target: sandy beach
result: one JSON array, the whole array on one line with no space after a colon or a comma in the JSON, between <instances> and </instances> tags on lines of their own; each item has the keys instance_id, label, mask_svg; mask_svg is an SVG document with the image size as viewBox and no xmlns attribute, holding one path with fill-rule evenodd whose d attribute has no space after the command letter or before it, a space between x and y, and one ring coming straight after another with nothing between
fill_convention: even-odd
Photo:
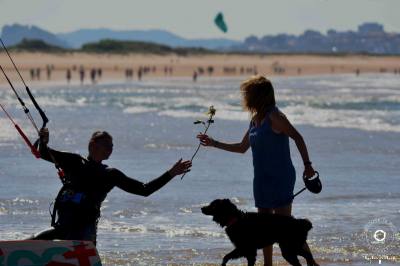
<instances>
[{"instance_id":1,"label":"sandy beach","mask_svg":"<svg viewBox=\"0 0 400 266\"><path fill-rule=\"evenodd\" d=\"M352 73L356 74L373 73L400 73L400 56L383 56L351 55L333 56L311 55L235 55L229 54L207 55L192 55L188 56L166 55L129 54L129 55L69 53L61 54L12 52L12 56L26 81L35 82L52 81L67 82L67 69L71 71L71 83L80 83L80 76L79 69L83 69L85 73L83 83L91 83L91 69L101 69L101 78L97 72L94 78L95 82L110 80L139 79L138 73L141 72L141 79L156 77L184 77L193 78L195 71L198 78L213 76L248 76L256 73L268 76L291 76ZM3 51L0 55L0 63L12 80L18 77L6 55ZM0 84L6 83L6 79L1 75ZM132 76L126 76L130 69ZM38 78L37 69L41 70ZM48 77L48 67L51 71Z\"/></svg>"}]
</instances>

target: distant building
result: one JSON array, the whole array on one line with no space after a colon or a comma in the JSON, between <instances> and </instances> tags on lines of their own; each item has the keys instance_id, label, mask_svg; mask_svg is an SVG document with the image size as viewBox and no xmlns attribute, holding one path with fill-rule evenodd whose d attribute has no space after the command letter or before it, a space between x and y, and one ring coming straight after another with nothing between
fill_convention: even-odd
<instances>
[{"instance_id":1,"label":"distant building","mask_svg":"<svg viewBox=\"0 0 400 266\"><path fill-rule=\"evenodd\" d=\"M329 37L333 37L337 36L338 32L335 30L331 29L327 31L327 36Z\"/></svg>"},{"instance_id":2,"label":"distant building","mask_svg":"<svg viewBox=\"0 0 400 266\"><path fill-rule=\"evenodd\" d=\"M332 29L327 30L326 35L314 30L307 30L298 36L285 34L269 35L258 38L255 36L251 36L244 41L243 46L239 48L242 50L263 52L270 53L361 53L384 54L400 54L400 33L385 33L383 25L376 23L364 23L358 27L358 31L339 31Z\"/></svg>"},{"instance_id":3,"label":"distant building","mask_svg":"<svg viewBox=\"0 0 400 266\"><path fill-rule=\"evenodd\" d=\"M377 33L383 33L384 31L384 26L380 24L376 23L365 23L359 26L358 27L358 32L362 34Z\"/></svg>"}]
</instances>

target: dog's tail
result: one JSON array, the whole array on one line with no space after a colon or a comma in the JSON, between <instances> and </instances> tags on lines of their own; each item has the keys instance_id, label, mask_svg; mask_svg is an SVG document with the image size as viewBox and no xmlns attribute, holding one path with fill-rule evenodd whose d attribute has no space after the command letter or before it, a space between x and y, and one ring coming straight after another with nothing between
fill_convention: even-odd
<instances>
[{"instance_id":1,"label":"dog's tail","mask_svg":"<svg viewBox=\"0 0 400 266\"><path fill-rule=\"evenodd\" d=\"M296 219L296 225L297 229L295 233L296 237L295 237L297 241L296 241L299 245L303 245L305 241L306 241L308 237L308 233L311 229L312 228L312 224L309 220L305 219Z\"/></svg>"}]
</instances>

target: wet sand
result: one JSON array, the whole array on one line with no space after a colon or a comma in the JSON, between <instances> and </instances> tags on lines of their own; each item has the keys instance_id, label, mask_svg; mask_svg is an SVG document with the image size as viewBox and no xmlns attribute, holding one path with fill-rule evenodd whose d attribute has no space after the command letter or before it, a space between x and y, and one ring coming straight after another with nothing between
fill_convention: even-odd
<instances>
[{"instance_id":1,"label":"wet sand","mask_svg":"<svg viewBox=\"0 0 400 266\"><path fill-rule=\"evenodd\" d=\"M79 70L83 69L85 73L83 83L91 83L91 69L101 69L101 78L96 71L94 81L98 82L110 80L139 79L139 71L142 79L165 77L183 77L192 78L196 71L198 79L210 76L216 77L227 76L249 76L257 73L268 76L292 76L351 73L361 75L365 73L387 73L400 74L400 56L384 56L350 55L336 56L302 55L234 55L230 54L181 56L173 55L156 55L134 54L123 55L111 54L96 54L74 53L59 54L39 53L13 52L12 56L26 81L35 82L44 82L48 81L67 82L67 69L71 71L71 83L80 83L80 75ZM0 56L0 63L12 80L18 79L18 77L4 51ZM0 84L6 83L4 76L0 74ZM51 69L50 77L47 72L47 68ZM37 69L40 69L40 77L37 76Z\"/></svg>"}]
</instances>

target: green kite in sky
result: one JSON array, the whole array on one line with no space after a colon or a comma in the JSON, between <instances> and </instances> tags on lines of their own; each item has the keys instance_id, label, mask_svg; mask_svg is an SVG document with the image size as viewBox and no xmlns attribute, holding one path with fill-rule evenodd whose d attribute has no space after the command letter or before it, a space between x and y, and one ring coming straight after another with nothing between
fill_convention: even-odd
<instances>
[{"instance_id":1,"label":"green kite in sky","mask_svg":"<svg viewBox=\"0 0 400 266\"><path fill-rule=\"evenodd\" d=\"M215 18L214 21L216 25L219 29L225 33L228 31L227 25L226 24L224 20L224 18L222 12L219 12Z\"/></svg>"}]
</instances>

